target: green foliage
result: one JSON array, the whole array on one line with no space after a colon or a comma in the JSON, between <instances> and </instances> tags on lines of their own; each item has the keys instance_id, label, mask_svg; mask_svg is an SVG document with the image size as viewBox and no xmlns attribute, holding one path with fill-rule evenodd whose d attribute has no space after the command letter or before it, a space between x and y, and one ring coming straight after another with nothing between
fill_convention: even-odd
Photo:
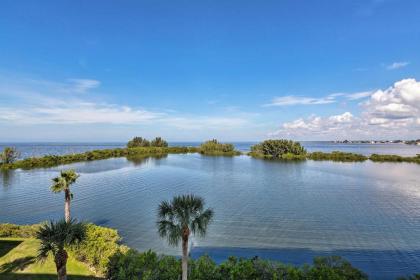
<instances>
[{"instance_id":1,"label":"green foliage","mask_svg":"<svg viewBox=\"0 0 420 280\"><path fill-rule=\"evenodd\" d=\"M342 152L338 151L334 151L330 153L319 152L315 152L311 153L308 155L308 159L317 160L317 161L324 160L338 161L347 162L356 162L365 161L369 158L365 156L360 154Z\"/></svg>"},{"instance_id":2,"label":"green foliage","mask_svg":"<svg viewBox=\"0 0 420 280\"><path fill-rule=\"evenodd\" d=\"M150 146L155 147L168 147L168 145L167 141L166 141L160 137L157 137L151 141Z\"/></svg>"},{"instance_id":3,"label":"green foliage","mask_svg":"<svg viewBox=\"0 0 420 280\"><path fill-rule=\"evenodd\" d=\"M37 232L40 227L40 225L39 224L31 225L18 225L6 223L4 224L0 224L0 237L5 237L24 238L28 238L35 237Z\"/></svg>"},{"instance_id":4,"label":"green foliage","mask_svg":"<svg viewBox=\"0 0 420 280\"><path fill-rule=\"evenodd\" d=\"M286 140L282 139L280 140L266 140L261 143L252 146L249 155L256 157L268 158L283 159L304 159L307 151L303 148L299 142L295 142L291 140ZM299 157L293 157L297 155Z\"/></svg>"},{"instance_id":5,"label":"green foliage","mask_svg":"<svg viewBox=\"0 0 420 280\"><path fill-rule=\"evenodd\" d=\"M308 279L335 279L339 280L354 279L368 279L368 276L366 274L355 268L346 260L338 256L334 256L330 257L318 257L314 258L313 266L308 269L305 274Z\"/></svg>"},{"instance_id":6,"label":"green foliage","mask_svg":"<svg viewBox=\"0 0 420 280\"><path fill-rule=\"evenodd\" d=\"M385 155L373 154L368 158L371 160L375 162L402 162L419 163L420 165L420 154L417 154L417 156L411 157L405 157L397 155Z\"/></svg>"},{"instance_id":7,"label":"green foliage","mask_svg":"<svg viewBox=\"0 0 420 280\"><path fill-rule=\"evenodd\" d=\"M219 269L217 265L209 256L205 255L196 260L191 260L189 265L190 269L190 279L201 280L216 280L221 278L221 275Z\"/></svg>"},{"instance_id":8,"label":"green foliage","mask_svg":"<svg viewBox=\"0 0 420 280\"><path fill-rule=\"evenodd\" d=\"M224 155L229 156L240 155L241 153L237 151L235 151L234 146L231 144L218 142L216 139L212 139L214 140L210 140L203 143L199 146L198 150L201 154L208 155Z\"/></svg>"},{"instance_id":9,"label":"green foliage","mask_svg":"<svg viewBox=\"0 0 420 280\"><path fill-rule=\"evenodd\" d=\"M84 153L63 155L62 156L54 155L49 155L41 157L34 157L28 158L9 164L4 164L0 166L3 169L15 169L19 168L23 169L42 168L50 167L78 162L87 161L99 160L117 157L152 156L173 153L194 153L198 151L198 149L194 147L138 147L136 148L122 148L98 150L89 151Z\"/></svg>"},{"instance_id":10,"label":"green foliage","mask_svg":"<svg viewBox=\"0 0 420 280\"><path fill-rule=\"evenodd\" d=\"M177 246L180 240L186 236L188 238L190 232L202 236L206 234L207 227L213 217L213 209L204 209L204 199L200 197L192 195L181 195L173 198L172 201L162 201L158 208L158 219L157 223L159 235L163 238L167 238L169 245Z\"/></svg>"},{"instance_id":11,"label":"green foliage","mask_svg":"<svg viewBox=\"0 0 420 280\"><path fill-rule=\"evenodd\" d=\"M150 145L150 141L141 137L135 137L127 143L127 147L129 148L142 147L149 147Z\"/></svg>"},{"instance_id":12,"label":"green foliage","mask_svg":"<svg viewBox=\"0 0 420 280\"><path fill-rule=\"evenodd\" d=\"M70 188L71 184L75 183L77 179L80 175L79 175L73 170L65 170L60 172L60 176L56 177L52 179L53 183L50 188L52 192L57 193L67 190ZM70 192L70 197L68 198L73 198L73 196Z\"/></svg>"},{"instance_id":13,"label":"green foliage","mask_svg":"<svg viewBox=\"0 0 420 280\"><path fill-rule=\"evenodd\" d=\"M141 137L135 137L127 143L127 148L149 147L168 147L168 145L167 141L166 141L160 137L157 137L151 141Z\"/></svg>"},{"instance_id":14,"label":"green foliage","mask_svg":"<svg viewBox=\"0 0 420 280\"><path fill-rule=\"evenodd\" d=\"M74 219L67 222L64 219L57 222L51 221L40 226L40 227L36 233L36 237L40 242L37 259L41 260L45 260L51 253L56 259L58 254L62 254L61 252L65 250L66 247L76 244L84 240L86 233L86 228L84 223L77 222Z\"/></svg>"},{"instance_id":15,"label":"green foliage","mask_svg":"<svg viewBox=\"0 0 420 280\"><path fill-rule=\"evenodd\" d=\"M143 253L139 253L135 250L130 249L126 253L118 252L111 260L109 269L106 277L111 280L123 280L127 279L136 280L164 280L179 279L181 274L181 269L180 260L174 257L168 256L159 256L150 250Z\"/></svg>"},{"instance_id":16,"label":"green foliage","mask_svg":"<svg viewBox=\"0 0 420 280\"><path fill-rule=\"evenodd\" d=\"M15 148L11 147L5 147L1 153L0 154L0 162L3 164L10 164L16 161L16 160L20 155L20 154Z\"/></svg>"},{"instance_id":17,"label":"green foliage","mask_svg":"<svg viewBox=\"0 0 420 280\"><path fill-rule=\"evenodd\" d=\"M212 259L207 256L203 256L195 260L189 260L189 279L194 280L249 280L278 279L303 280L305 279L316 280L330 279L335 280L363 280L368 278L365 274L352 266L349 262L339 257L323 257L315 258L313 265L306 265L302 267L297 267L283 264L279 262L257 259L259 258L249 259L231 257L218 266ZM112 260L108 272L108 278L112 280L133 279L143 280L144 279L179 279L181 274L180 265L180 260L173 257L168 257L158 256L154 253L150 251L140 253L135 250L129 250L128 252L116 254Z\"/></svg>"},{"instance_id":18,"label":"green foliage","mask_svg":"<svg viewBox=\"0 0 420 280\"><path fill-rule=\"evenodd\" d=\"M121 247L119 244L121 238L118 234L117 230L114 229L97 226L93 224L86 224L86 235L84 240L77 245L71 246L69 250L76 259L88 264L95 269L96 273L103 275L107 272L110 260L116 253L120 251Z\"/></svg>"}]
</instances>

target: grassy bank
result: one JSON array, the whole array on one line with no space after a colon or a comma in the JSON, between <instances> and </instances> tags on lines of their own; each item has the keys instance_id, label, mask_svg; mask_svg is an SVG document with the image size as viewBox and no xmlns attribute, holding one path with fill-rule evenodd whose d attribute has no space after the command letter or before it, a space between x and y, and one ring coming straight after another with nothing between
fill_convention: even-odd
<instances>
[{"instance_id":1,"label":"grassy bank","mask_svg":"<svg viewBox=\"0 0 420 280\"><path fill-rule=\"evenodd\" d=\"M37 254L37 250L39 243L36 239L30 238L4 238L0 238L0 279L5 280L13 280L17 279L28 280L44 280L57 279L56 268L52 258L48 258L44 263L36 262L35 258ZM70 280L86 280L101 279L103 278L96 277L87 265L77 260L71 255L68 260L67 269Z\"/></svg>"}]
</instances>

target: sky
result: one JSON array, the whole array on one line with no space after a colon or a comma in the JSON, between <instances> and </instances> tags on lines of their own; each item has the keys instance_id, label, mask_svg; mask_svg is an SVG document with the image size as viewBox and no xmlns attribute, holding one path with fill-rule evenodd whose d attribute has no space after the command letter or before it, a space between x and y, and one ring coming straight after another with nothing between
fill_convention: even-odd
<instances>
[{"instance_id":1,"label":"sky","mask_svg":"<svg viewBox=\"0 0 420 280\"><path fill-rule=\"evenodd\" d=\"M199 141L216 138L222 141L256 141L271 138L284 138L298 140L317 140L420 139L420 0L303 0L251 1L243 0L203 1L160 0L112 1L2 0L0 4L0 142L79 141L106 142L125 141L135 136L150 138L160 136L171 141Z\"/></svg>"}]
</instances>

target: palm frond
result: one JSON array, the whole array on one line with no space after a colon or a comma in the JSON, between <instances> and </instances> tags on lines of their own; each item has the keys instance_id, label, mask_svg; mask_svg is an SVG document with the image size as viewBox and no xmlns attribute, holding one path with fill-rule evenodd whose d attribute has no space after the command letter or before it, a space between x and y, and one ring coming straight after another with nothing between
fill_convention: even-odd
<instances>
[{"instance_id":1,"label":"palm frond","mask_svg":"<svg viewBox=\"0 0 420 280\"><path fill-rule=\"evenodd\" d=\"M177 246L185 233L191 231L193 234L198 233L201 237L205 235L208 225L212 219L213 215L213 209L208 209L204 210L204 202L203 198L190 194L177 196L170 201L164 201L159 205L158 212L158 218L157 225L159 234L162 238L166 238L170 245Z\"/></svg>"},{"instance_id":2,"label":"palm frond","mask_svg":"<svg viewBox=\"0 0 420 280\"><path fill-rule=\"evenodd\" d=\"M69 246L77 243L85 239L86 233L86 224L78 222L73 219L68 222L61 220L57 222L51 221L43 225L39 229L36 234L36 238L40 241L40 245L38 249L37 259L41 261L45 260L49 254L56 255L60 251L64 250L65 246Z\"/></svg>"}]
</instances>

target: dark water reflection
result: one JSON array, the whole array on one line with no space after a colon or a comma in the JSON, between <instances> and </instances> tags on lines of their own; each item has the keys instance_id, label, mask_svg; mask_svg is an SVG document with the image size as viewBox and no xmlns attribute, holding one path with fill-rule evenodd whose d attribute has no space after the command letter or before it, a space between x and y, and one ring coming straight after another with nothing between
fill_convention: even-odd
<instances>
[{"instance_id":1,"label":"dark water reflection","mask_svg":"<svg viewBox=\"0 0 420 280\"><path fill-rule=\"evenodd\" d=\"M127 159L123 158L72 164L65 167L75 169L82 174L73 190L75 196L71 212L78 218L119 229L125 243L141 250L150 248L166 254L178 254L180 249L168 247L157 235L155 223L157 206L160 201L181 193L193 193L203 196L216 213L214 222L211 226L206 239L193 239L193 255L202 253L206 249L217 257L229 254L256 254L264 256L264 252L271 252L269 256L292 263L307 262L315 254L341 253L377 278L387 275L391 278L404 272L420 272L420 165L404 163L340 163L307 161L301 162L283 162L256 160L246 156L234 157L208 157L193 154L189 155L170 155L160 158ZM62 167L28 171L16 170L5 175L0 172L0 222L32 223L63 216L63 196L49 192L50 179L59 173ZM238 250L234 248L251 248Z\"/></svg>"}]
</instances>

